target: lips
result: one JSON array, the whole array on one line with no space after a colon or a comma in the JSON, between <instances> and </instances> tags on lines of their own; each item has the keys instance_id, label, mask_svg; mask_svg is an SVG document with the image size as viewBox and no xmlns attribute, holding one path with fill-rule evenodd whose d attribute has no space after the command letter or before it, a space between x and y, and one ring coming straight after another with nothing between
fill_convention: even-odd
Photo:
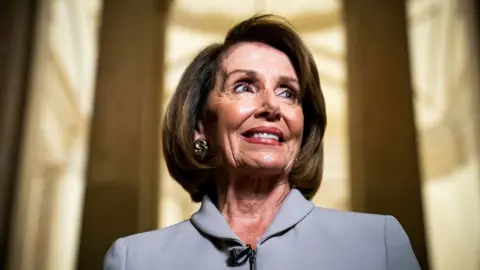
<instances>
[{"instance_id":1,"label":"lips","mask_svg":"<svg viewBox=\"0 0 480 270\"><path fill-rule=\"evenodd\" d=\"M277 128L271 127L255 127L241 134L246 141L251 143L258 144L273 145L277 146L282 144L285 140L283 132Z\"/></svg>"}]
</instances>

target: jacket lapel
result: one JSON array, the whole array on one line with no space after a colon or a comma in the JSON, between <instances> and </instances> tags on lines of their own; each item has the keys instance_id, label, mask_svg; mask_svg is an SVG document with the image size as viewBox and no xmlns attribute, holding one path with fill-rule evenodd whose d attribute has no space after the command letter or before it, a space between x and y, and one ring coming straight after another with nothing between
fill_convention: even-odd
<instances>
[{"instance_id":1,"label":"jacket lapel","mask_svg":"<svg viewBox=\"0 0 480 270\"><path fill-rule=\"evenodd\" d=\"M277 234L285 231L290 229L303 220L315 207L313 203L304 198L300 191L296 189L292 189L288 196L285 199L281 207L277 213L272 223L264 234L259 241L260 244L266 241L273 236Z\"/></svg>"}]
</instances>

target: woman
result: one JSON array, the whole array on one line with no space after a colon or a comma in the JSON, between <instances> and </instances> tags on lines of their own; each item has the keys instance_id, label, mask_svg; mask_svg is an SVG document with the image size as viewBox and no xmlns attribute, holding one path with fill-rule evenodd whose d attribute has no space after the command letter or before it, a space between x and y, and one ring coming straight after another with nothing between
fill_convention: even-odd
<instances>
[{"instance_id":1,"label":"woman","mask_svg":"<svg viewBox=\"0 0 480 270\"><path fill-rule=\"evenodd\" d=\"M170 174L191 196L194 202L201 202L201 209L189 219L168 228L118 239L106 255L104 269L111 270L196 269L379 269L419 269L408 238L401 226L394 217L344 212L315 207L310 201L318 189L321 181L323 152L322 141L326 125L325 105L318 74L312 55L288 22L279 17L266 15L250 18L230 30L223 44L215 44L201 51L185 71L167 110L163 130L163 150Z\"/></svg>"}]
</instances>

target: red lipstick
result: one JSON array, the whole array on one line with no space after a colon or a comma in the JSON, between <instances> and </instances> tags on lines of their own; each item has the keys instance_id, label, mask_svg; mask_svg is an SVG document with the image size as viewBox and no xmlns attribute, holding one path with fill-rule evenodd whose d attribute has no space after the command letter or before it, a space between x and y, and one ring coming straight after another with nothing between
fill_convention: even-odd
<instances>
[{"instance_id":1,"label":"red lipstick","mask_svg":"<svg viewBox=\"0 0 480 270\"><path fill-rule=\"evenodd\" d=\"M279 129L274 127L259 126L248 130L242 134L245 140L250 143L256 144L260 144L276 146L280 146L285 140L283 132Z\"/></svg>"}]
</instances>

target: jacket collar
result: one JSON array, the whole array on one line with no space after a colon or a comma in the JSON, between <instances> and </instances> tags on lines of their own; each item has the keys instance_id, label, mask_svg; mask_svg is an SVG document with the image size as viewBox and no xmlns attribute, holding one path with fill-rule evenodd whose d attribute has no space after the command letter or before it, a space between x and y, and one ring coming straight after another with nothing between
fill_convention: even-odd
<instances>
[{"instance_id":1,"label":"jacket collar","mask_svg":"<svg viewBox=\"0 0 480 270\"><path fill-rule=\"evenodd\" d=\"M290 229L303 220L314 208L314 204L305 199L298 189L292 189L285 199L282 205L276 215L272 223L267 229L264 235L259 240L259 245L275 235ZM212 237L224 240L232 240L243 245L245 245L231 229L223 216L208 196L204 196L200 209L192 215L191 220L192 224L200 231L205 234Z\"/></svg>"}]
</instances>

